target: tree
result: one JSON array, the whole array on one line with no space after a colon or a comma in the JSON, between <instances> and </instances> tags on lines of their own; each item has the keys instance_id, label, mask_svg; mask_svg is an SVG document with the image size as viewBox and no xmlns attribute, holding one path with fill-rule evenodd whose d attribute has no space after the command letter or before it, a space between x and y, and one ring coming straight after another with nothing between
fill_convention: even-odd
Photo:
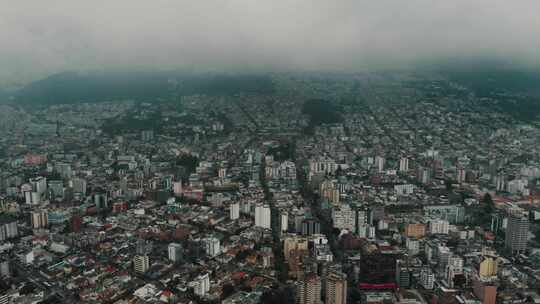
<instances>
[{"instance_id":1,"label":"tree","mask_svg":"<svg viewBox=\"0 0 540 304\"><path fill-rule=\"evenodd\" d=\"M176 161L176 165L186 168L187 174L188 175L194 172L195 172L196 168L198 164L198 157L187 154L182 154Z\"/></svg>"},{"instance_id":2,"label":"tree","mask_svg":"<svg viewBox=\"0 0 540 304\"><path fill-rule=\"evenodd\" d=\"M488 193L487 192L481 200L481 206L477 208L475 208L474 216L474 220L476 224L485 226L485 225L490 223L491 215L495 210L495 208L494 203L490 194Z\"/></svg>"},{"instance_id":3,"label":"tree","mask_svg":"<svg viewBox=\"0 0 540 304\"><path fill-rule=\"evenodd\" d=\"M236 291L233 285L229 283L223 284L222 297L220 298L225 299L230 296L234 294Z\"/></svg>"},{"instance_id":4,"label":"tree","mask_svg":"<svg viewBox=\"0 0 540 304\"><path fill-rule=\"evenodd\" d=\"M484 206L484 212L489 215L490 214L495 211L495 208L494 203L490 194L488 193L486 193L483 198L482 201L482 202Z\"/></svg>"},{"instance_id":5,"label":"tree","mask_svg":"<svg viewBox=\"0 0 540 304\"><path fill-rule=\"evenodd\" d=\"M264 291L261 297L260 303L267 304L283 304L294 303L294 295L292 290L289 286L285 286L285 287L269 289Z\"/></svg>"},{"instance_id":6,"label":"tree","mask_svg":"<svg viewBox=\"0 0 540 304\"><path fill-rule=\"evenodd\" d=\"M453 190L453 186L452 184L454 183L450 180L445 180L445 185L446 189L448 192L452 192Z\"/></svg>"}]
</instances>

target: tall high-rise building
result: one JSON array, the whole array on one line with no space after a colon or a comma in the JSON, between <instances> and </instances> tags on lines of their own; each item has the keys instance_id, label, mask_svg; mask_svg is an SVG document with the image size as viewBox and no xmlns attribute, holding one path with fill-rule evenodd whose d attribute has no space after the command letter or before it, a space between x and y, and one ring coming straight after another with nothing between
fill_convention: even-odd
<instances>
[{"instance_id":1,"label":"tall high-rise building","mask_svg":"<svg viewBox=\"0 0 540 304\"><path fill-rule=\"evenodd\" d=\"M415 255L419 254L420 250L420 244L419 240L415 238L411 238L407 237L406 240L406 245L407 251L409 255Z\"/></svg>"},{"instance_id":2,"label":"tall high-rise building","mask_svg":"<svg viewBox=\"0 0 540 304\"><path fill-rule=\"evenodd\" d=\"M4 241L8 239L13 238L18 236L18 230L17 221L14 219L8 217L0 216L0 241Z\"/></svg>"},{"instance_id":3,"label":"tall high-rise building","mask_svg":"<svg viewBox=\"0 0 540 304\"><path fill-rule=\"evenodd\" d=\"M206 273L200 275L193 279L190 285L193 289L195 294L201 297L203 297L207 295L210 289L210 282L209 275L210 274Z\"/></svg>"},{"instance_id":4,"label":"tall high-rise building","mask_svg":"<svg viewBox=\"0 0 540 304\"><path fill-rule=\"evenodd\" d=\"M283 242L283 253L286 260L288 260L291 254L291 252L296 251L307 251L308 249L308 239L304 237L296 236L297 235L294 236L286 237Z\"/></svg>"},{"instance_id":5,"label":"tall high-rise building","mask_svg":"<svg viewBox=\"0 0 540 304\"><path fill-rule=\"evenodd\" d=\"M384 170L385 164L385 158L382 156L378 156L380 155L376 156L374 160L375 168L376 168L378 172L382 172Z\"/></svg>"},{"instance_id":6,"label":"tall high-rise building","mask_svg":"<svg viewBox=\"0 0 540 304\"><path fill-rule=\"evenodd\" d=\"M151 141L154 139L154 131L152 130L145 130L141 131L141 140L146 142Z\"/></svg>"},{"instance_id":7,"label":"tall high-rise building","mask_svg":"<svg viewBox=\"0 0 540 304\"><path fill-rule=\"evenodd\" d=\"M331 215L333 228L342 229L346 229L350 231L355 231L356 225L357 215L355 210L350 208L349 204L344 204L337 207L333 207Z\"/></svg>"},{"instance_id":8,"label":"tall high-rise building","mask_svg":"<svg viewBox=\"0 0 540 304\"><path fill-rule=\"evenodd\" d=\"M209 237L202 240L203 241L206 254L211 257L215 257L221 253L221 247L219 239L218 239L214 237Z\"/></svg>"},{"instance_id":9,"label":"tall high-rise building","mask_svg":"<svg viewBox=\"0 0 540 304\"><path fill-rule=\"evenodd\" d=\"M412 271L408 266L406 262L402 260L397 260L396 263L396 281L397 285L401 288L410 288L412 275Z\"/></svg>"},{"instance_id":10,"label":"tall high-rise building","mask_svg":"<svg viewBox=\"0 0 540 304\"><path fill-rule=\"evenodd\" d=\"M496 258L488 256L484 258L484 260L480 263L479 268L479 276L481 279L485 279L493 277L497 275L498 269L498 262L497 258Z\"/></svg>"},{"instance_id":11,"label":"tall high-rise building","mask_svg":"<svg viewBox=\"0 0 540 304\"><path fill-rule=\"evenodd\" d=\"M11 276L10 261L7 259L4 260L0 259L0 278L10 278Z\"/></svg>"},{"instance_id":12,"label":"tall high-rise building","mask_svg":"<svg viewBox=\"0 0 540 304\"><path fill-rule=\"evenodd\" d=\"M445 220L434 219L436 220L430 220L429 223L429 230L430 234L448 234L449 232L449 222Z\"/></svg>"},{"instance_id":13,"label":"tall high-rise building","mask_svg":"<svg viewBox=\"0 0 540 304\"><path fill-rule=\"evenodd\" d=\"M283 232L288 230L288 221L289 217L288 216L288 212L284 210L280 210L279 215L279 223L280 231Z\"/></svg>"},{"instance_id":14,"label":"tall high-rise building","mask_svg":"<svg viewBox=\"0 0 540 304\"><path fill-rule=\"evenodd\" d=\"M271 211L269 206L260 204L255 207L255 226L267 229L271 229Z\"/></svg>"},{"instance_id":15,"label":"tall high-rise building","mask_svg":"<svg viewBox=\"0 0 540 304\"><path fill-rule=\"evenodd\" d=\"M450 288L454 288L454 280L457 275L462 275L463 273L463 260L461 257L457 256L452 256L449 260L446 269L446 281L447 283Z\"/></svg>"},{"instance_id":16,"label":"tall high-rise building","mask_svg":"<svg viewBox=\"0 0 540 304\"><path fill-rule=\"evenodd\" d=\"M48 218L48 212L45 210L41 210L37 211L32 211L31 216L31 220L32 228L35 229L45 228L48 227L49 223Z\"/></svg>"},{"instance_id":17,"label":"tall high-rise building","mask_svg":"<svg viewBox=\"0 0 540 304\"><path fill-rule=\"evenodd\" d=\"M296 303L299 304L321 304L321 279L314 273L308 273L304 278L304 279L297 282Z\"/></svg>"},{"instance_id":18,"label":"tall high-rise building","mask_svg":"<svg viewBox=\"0 0 540 304\"><path fill-rule=\"evenodd\" d=\"M335 181L330 180L326 180L321 183L319 190L321 197L327 200L331 203L335 205L338 205L340 201L340 190L336 185Z\"/></svg>"},{"instance_id":19,"label":"tall high-rise building","mask_svg":"<svg viewBox=\"0 0 540 304\"><path fill-rule=\"evenodd\" d=\"M239 219L240 213L240 204L237 202L235 202L231 204L229 208L230 214L230 218L231 220L235 220Z\"/></svg>"},{"instance_id":20,"label":"tall high-rise building","mask_svg":"<svg viewBox=\"0 0 540 304\"><path fill-rule=\"evenodd\" d=\"M368 224L370 225L374 225L380 220L384 219L385 215L385 211L384 206L371 206L369 209L368 220Z\"/></svg>"},{"instance_id":21,"label":"tall high-rise building","mask_svg":"<svg viewBox=\"0 0 540 304\"><path fill-rule=\"evenodd\" d=\"M480 299L482 304L495 304L497 297L497 286L496 281L482 280L478 278L473 278L473 291L476 296Z\"/></svg>"},{"instance_id":22,"label":"tall high-rise building","mask_svg":"<svg viewBox=\"0 0 540 304\"><path fill-rule=\"evenodd\" d=\"M394 186L394 190L398 196L405 196L413 194L415 190L415 185L411 184L400 184Z\"/></svg>"},{"instance_id":23,"label":"tall high-rise building","mask_svg":"<svg viewBox=\"0 0 540 304\"><path fill-rule=\"evenodd\" d=\"M182 183L181 181L175 181L177 182L173 182L173 191L175 196L181 196L183 192L183 188Z\"/></svg>"},{"instance_id":24,"label":"tall high-rise building","mask_svg":"<svg viewBox=\"0 0 540 304\"><path fill-rule=\"evenodd\" d=\"M463 183L466 179L466 173L467 173L465 169L463 168L458 168L456 174L456 179L458 183Z\"/></svg>"},{"instance_id":25,"label":"tall high-rise building","mask_svg":"<svg viewBox=\"0 0 540 304\"><path fill-rule=\"evenodd\" d=\"M325 304L347 304L347 277L344 273L337 271L331 270L326 276L326 285L325 300Z\"/></svg>"},{"instance_id":26,"label":"tall high-rise building","mask_svg":"<svg viewBox=\"0 0 540 304\"><path fill-rule=\"evenodd\" d=\"M417 179L417 181L423 184L428 184L431 180L431 173L429 169L429 168L422 167L418 167L416 171L417 171L416 175Z\"/></svg>"},{"instance_id":27,"label":"tall high-rise building","mask_svg":"<svg viewBox=\"0 0 540 304\"><path fill-rule=\"evenodd\" d=\"M499 175L495 176L495 180L496 190L499 191L504 191L506 188L506 176L503 174L497 174Z\"/></svg>"},{"instance_id":28,"label":"tall high-rise building","mask_svg":"<svg viewBox=\"0 0 540 304\"><path fill-rule=\"evenodd\" d=\"M41 197L40 193L33 191L23 191L24 195L26 204L36 205L41 203Z\"/></svg>"},{"instance_id":29,"label":"tall high-rise building","mask_svg":"<svg viewBox=\"0 0 540 304\"><path fill-rule=\"evenodd\" d=\"M522 210L518 209L519 210L510 210L508 214L507 226L505 236L505 247L510 250L512 254L517 254L524 253L527 248L527 243L529 228L529 223L528 214Z\"/></svg>"},{"instance_id":30,"label":"tall high-rise building","mask_svg":"<svg viewBox=\"0 0 540 304\"><path fill-rule=\"evenodd\" d=\"M56 163L55 166L54 170L58 173L59 173L61 177L66 179L71 178L72 174L72 169L70 164L66 163Z\"/></svg>"},{"instance_id":31,"label":"tall high-rise building","mask_svg":"<svg viewBox=\"0 0 540 304\"><path fill-rule=\"evenodd\" d=\"M420 284L426 289L430 290L434 288L435 278L435 276L433 272L429 268L425 268L421 270L420 277Z\"/></svg>"},{"instance_id":32,"label":"tall high-rise building","mask_svg":"<svg viewBox=\"0 0 540 304\"><path fill-rule=\"evenodd\" d=\"M175 243L171 243L168 247L168 258L173 262L180 262L183 258L183 248L181 244Z\"/></svg>"},{"instance_id":33,"label":"tall high-rise building","mask_svg":"<svg viewBox=\"0 0 540 304\"><path fill-rule=\"evenodd\" d=\"M337 170L338 166L334 160L326 156L322 157L316 158L310 159L309 162L310 169L308 177L310 181L312 179L314 175L323 174L332 174Z\"/></svg>"},{"instance_id":34,"label":"tall high-rise building","mask_svg":"<svg viewBox=\"0 0 540 304\"><path fill-rule=\"evenodd\" d=\"M64 185L62 180L52 180L48 182L48 187L52 196L52 198L56 198L58 197L62 199L63 199L64 195Z\"/></svg>"},{"instance_id":35,"label":"tall high-rise building","mask_svg":"<svg viewBox=\"0 0 540 304\"><path fill-rule=\"evenodd\" d=\"M356 208L354 209L355 215L355 229L354 231L357 235L359 232L360 227L365 226L367 225L368 221L368 211L364 209L360 208Z\"/></svg>"},{"instance_id":36,"label":"tall high-rise building","mask_svg":"<svg viewBox=\"0 0 540 304\"><path fill-rule=\"evenodd\" d=\"M108 208L108 201L107 194L105 193L98 193L93 195L93 199L94 203L98 209L103 209Z\"/></svg>"},{"instance_id":37,"label":"tall high-rise building","mask_svg":"<svg viewBox=\"0 0 540 304\"><path fill-rule=\"evenodd\" d=\"M399 171L402 172L407 172L409 169L409 159L406 157L401 157L399 163Z\"/></svg>"},{"instance_id":38,"label":"tall high-rise building","mask_svg":"<svg viewBox=\"0 0 540 304\"><path fill-rule=\"evenodd\" d=\"M146 255L137 255L134 257L133 264L133 265L135 272L140 273L145 273L150 267L149 257Z\"/></svg>"},{"instance_id":39,"label":"tall high-rise building","mask_svg":"<svg viewBox=\"0 0 540 304\"><path fill-rule=\"evenodd\" d=\"M302 222L302 235L309 236L316 234L320 234L320 222L314 219L304 219Z\"/></svg>"},{"instance_id":40,"label":"tall high-rise building","mask_svg":"<svg viewBox=\"0 0 540 304\"><path fill-rule=\"evenodd\" d=\"M85 179L79 178L73 178L71 181L71 185L74 193L80 193L84 195L86 194L87 183Z\"/></svg>"},{"instance_id":41,"label":"tall high-rise building","mask_svg":"<svg viewBox=\"0 0 540 304\"><path fill-rule=\"evenodd\" d=\"M139 255L147 255L151 253L153 248L153 243L151 240L147 240L140 238L139 238L136 243L136 254Z\"/></svg>"},{"instance_id":42,"label":"tall high-rise building","mask_svg":"<svg viewBox=\"0 0 540 304\"><path fill-rule=\"evenodd\" d=\"M40 177L42 176L30 179L30 183L32 186L33 191L39 193L37 194L41 195L46 192L47 188L47 179L44 177Z\"/></svg>"},{"instance_id":43,"label":"tall high-rise building","mask_svg":"<svg viewBox=\"0 0 540 304\"><path fill-rule=\"evenodd\" d=\"M227 168L225 167L221 167L220 169L219 167L218 173L218 177L221 178L225 178L227 175Z\"/></svg>"}]
</instances>

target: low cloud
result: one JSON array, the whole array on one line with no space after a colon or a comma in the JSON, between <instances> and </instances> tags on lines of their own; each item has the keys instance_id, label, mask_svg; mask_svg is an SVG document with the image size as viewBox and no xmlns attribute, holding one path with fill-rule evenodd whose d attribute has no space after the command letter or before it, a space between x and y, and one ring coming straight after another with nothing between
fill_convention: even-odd
<instances>
[{"instance_id":1,"label":"low cloud","mask_svg":"<svg viewBox=\"0 0 540 304\"><path fill-rule=\"evenodd\" d=\"M408 67L449 58L497 58L528 65L538 65L540 61L540 1L476 0L430 1L426 0L391 1L387 0L262 0L170 0L106 0L84 1L62 0L37 1L33 0L0 0L3 4L0 13L0 82L13 83L30 80L60 71L131 67L164 69L183 68L224 71L231 70L358 70L380 68Z\"/></svg>"}]
</instances>

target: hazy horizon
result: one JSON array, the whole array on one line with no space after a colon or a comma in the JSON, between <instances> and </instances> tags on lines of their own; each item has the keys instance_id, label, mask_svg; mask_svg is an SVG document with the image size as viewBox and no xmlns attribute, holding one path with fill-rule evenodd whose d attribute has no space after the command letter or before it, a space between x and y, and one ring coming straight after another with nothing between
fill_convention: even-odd
<instances>
[{"instance_id":1,"label":"hazy horizon","mask_svg":"<svg viewBox=\"0 0 540 304\"><path fill-rule=\"evenodd\" d=\"M59 0L44 2L24 1L10 2L0 13L0 38L3 43L0 53L0 85L16 85L59 72L110 69L190 69L198 71L348 71L387 68L412 68L421 64L453 59L499 59L519 65L538 67L540 62L540 19L535 15L540 9L540 2L532 0L522 1L518 4L500 0L433 2L414 0L408 2L347 0L337 2L300 0L294 1L167 1L135 2L126 0L81 2Z\"/></svg>"}]
</instances>

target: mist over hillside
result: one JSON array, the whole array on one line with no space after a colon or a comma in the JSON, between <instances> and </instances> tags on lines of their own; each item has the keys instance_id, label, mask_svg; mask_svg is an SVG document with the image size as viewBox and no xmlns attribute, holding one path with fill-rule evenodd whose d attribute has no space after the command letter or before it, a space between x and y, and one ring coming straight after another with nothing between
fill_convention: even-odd
<instances>
[{"instance_id":1,"label":"mist over hillside","mask_svg":"<svg viewBox=\"0 0 540 304\"><path fill-rule=\"evenodd\" d=\"M485 97L508 92L514 93L525 94L533 96L540 96L540 69L535 67L519 66L510 64L506 62L496 61L481 60L479 61L459 61L451 65L449 64L441 65L440 72L451 80L466 86L475 92L479 96Z\"/></svg>"},{"instance_id":2,"label":"mist over hillside","mask_svg":"<svg viewBox=\"0 0 540 304\"><path fill-rule=\"evenodd\" d=\"M131 99L139 101L153 101L165 98L171 98L175 96L199 94L214 95L228 95L240 93L270 93L274 90L270 77L258 75L237 75L215 74L195 75L172 71L163 72L115 72L85 73L67 72L52 75L48 77L31 83L14 93L14 97L17 102L23 104L36 104L43 105L85 102L96 102L127 99Z\"/></svg>"},{"instance_id":3,"label":"mist over hillside","mask_svg":"<svg viewBox=\"0 0 540 304\"><path fill-rule=\"evenodd\" d=\"M154 102L165 100L175 100L181 96L197 94L219 96L227 96L247 93L265 95L273 95L276 91L275 84L273 79L274 75L288 75L292 73L261 73L255 74L195 73L183 71L111 71L86 73L72 72L59 73L30 83L16 91L0 91L0 102L7 102L23 105L46 105L127 100ZM411 70L410 73L421 73L420 81L429 81L432 75L440 76L467 88L477 96L491 99L489 105L502 111L507 111L524 118L531 113L540 112L540 70L521 66L515 66L497 61L460 61L453 64L446 64L433 65L428 69ZM336 74L326 72L312 73L320 78L332 79ZM343 73L341 77L352 78L354 73L347 74ZM393 71L379 72L391 76ZM312 96L312 98L324 98L324 96Z\"/></svg>"}]
</instances>

